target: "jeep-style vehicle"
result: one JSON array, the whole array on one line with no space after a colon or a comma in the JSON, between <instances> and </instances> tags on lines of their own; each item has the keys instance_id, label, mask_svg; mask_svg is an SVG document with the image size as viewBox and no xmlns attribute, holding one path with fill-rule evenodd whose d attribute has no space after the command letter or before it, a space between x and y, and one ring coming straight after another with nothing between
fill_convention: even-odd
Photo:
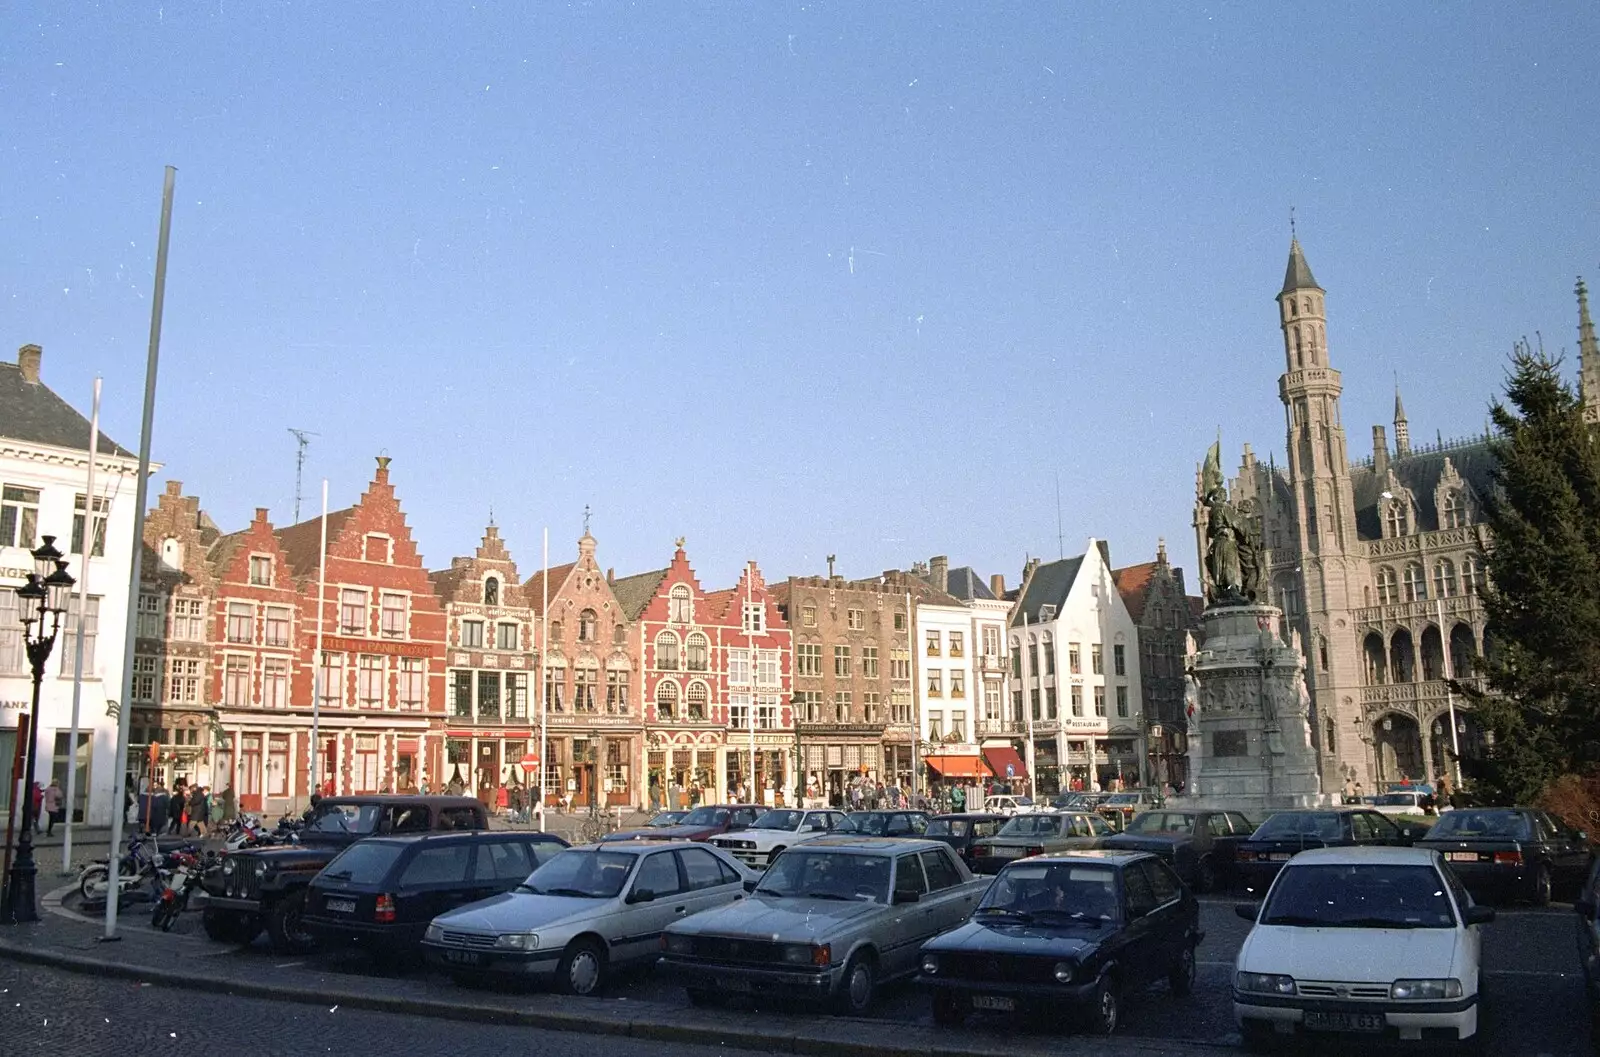
<instances>
[{"instance_id":1,"label":"jeep-style vehicle","mask_svg":"<svg viewBox=\"0 0 1600 1057\"><path fill-rule=\"evenodd\" d=\"M246 849L230 854L201 881L207 897L202 922L208 937L221 942L248 944L265 928L276 952L302 953L315 947L315 938L300 926L308 885L321 869L346 847L366 837L402 833L488 829L486 808L475 798L451 796L375 795L326 798L320 801L299 834L299 843Z\"/></svg>"}]
</instances>

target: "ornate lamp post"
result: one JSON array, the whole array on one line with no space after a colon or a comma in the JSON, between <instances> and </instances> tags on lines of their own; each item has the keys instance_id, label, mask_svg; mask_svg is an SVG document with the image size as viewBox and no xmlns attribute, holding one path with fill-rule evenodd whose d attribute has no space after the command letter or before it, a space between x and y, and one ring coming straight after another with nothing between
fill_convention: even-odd
<instances>
[{"instance_id":1,"label":"ornate lamp post","mask_svg":"<svg viewBox=\"0 0 1600 1057\"><path fill-rule=\"evenodd\" d=\"M0 923L9 924L39 921L36 900L36 866L33 853L33 836L36 817L33 795L36 767L41 689L46 665L65 616L67 601L75 581L66 571L66 561L53 544L54 536L43 536L43 544L31 553L36 565L25 584L17 588L27 656L31 666L33 686L23 788L22 828L0 911Z\"/></svg>"}]
</instances>

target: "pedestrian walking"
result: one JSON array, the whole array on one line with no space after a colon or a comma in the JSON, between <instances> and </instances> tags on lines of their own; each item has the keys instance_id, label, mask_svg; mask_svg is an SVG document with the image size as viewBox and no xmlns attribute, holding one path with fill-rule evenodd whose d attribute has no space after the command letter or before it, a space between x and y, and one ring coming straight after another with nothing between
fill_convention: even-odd
<instances>
[{"instance_id":1,"label":"pedestrian walking","mask_svg":"<svg viewBox=\"0 0 1600 1057\"><path fill-rule=\"evenodd\" d=\"M224 823L231 823L237 816L237 798L231 778L221 794L221 818Z\"/></svg>"},{"instance_id":2,"label":"pedestrian walking","mask_svg":"<svg viewBox=\"0 0 1600 1057\"><path fill-rule=\"evenodd\" d=\"M187 786L183 780L179 779L175 785L171 796L168 801L165 831L173 836L182 834L186 819L187 807Z\"/></svg>"},{"instance_id":3,"label":"pedestrian walking","mask_svg":"<svg viewBox=\"0 0 1600 1057\"><path fill-rule=\"evenodd\" d=\"M1343 786L1343 802L1347 804L1355 802L1355 787L1353 779L1347 777Z\"/></svg>"},{"instance_id":4,"label":"pedestrian walking","mask_svg":"<svg viewBox=\"0 0 1600 1057\"><path fill-rule=\"evenodd\" d=\"M47 822L46 835L53 835L54 826L57 822L64 821L64 794L57 780L52 779L51 783L42 793L41 800L42 806Z\"/></svg>"},{"instance_id":5,"label":"pedestrian walking","mask_svg":"<svg viewBox=\"0 0 1600 1057\"><path fill-rule=\"evenodd\" d=\"M39 782L35 781L31 793L32 817L35 832L41 832L43 824L41 810L44 797L43 790Z\"/></svg>"},{"instance_id":6,"label":"pedestrian walking","mask_svg":"<svg viewBox=\"0 0 1600 1057\"><path fill-rule=\"evenodd\" d=\"M191 790L187 806L188 822L194 834L203 839L207 836L209 819L209 799L207 791L204 786L196 784Z\"/></svg>"}]
</instances>

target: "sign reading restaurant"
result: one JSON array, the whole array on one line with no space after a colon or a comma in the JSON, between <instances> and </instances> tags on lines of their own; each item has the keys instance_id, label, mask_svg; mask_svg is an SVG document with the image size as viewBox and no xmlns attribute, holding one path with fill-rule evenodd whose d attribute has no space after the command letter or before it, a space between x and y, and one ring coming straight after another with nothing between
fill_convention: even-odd
<instances>
[{"instance_id":1,"label":"sign reading restaurant","mask_svg":"<svg viewBox=\"0 0 1600 1057\"><path fill-rule=\"evenodd\" d=\"M429 643L404 642L335 636L323 636L323 651L339 651L409 657L427 658L433 656L435 646ZM315 648L315 636L308 636L311 648Z\"/></svg>"}]
</instances>

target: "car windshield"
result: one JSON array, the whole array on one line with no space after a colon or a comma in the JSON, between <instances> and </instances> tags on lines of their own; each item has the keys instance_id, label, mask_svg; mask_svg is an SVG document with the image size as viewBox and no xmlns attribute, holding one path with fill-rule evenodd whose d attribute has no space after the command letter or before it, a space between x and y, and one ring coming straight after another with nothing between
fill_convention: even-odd
<instances>
[{"instance_id":1,"label":"car windshield","mask_svg":"<svg viewBox=\"0 0 1600 1057\"><path fill-rule=\"evenodd\" d=\"M1420 794L1412 793L1386 793L1374 797L1372 802L1376 806L1415 806Z\"/></svg>"},{"instance_id":2,"label":"car windshield","mask_svg":"<svg viewBox=\"0 0 1600 1057\"><path fill-rule=\"evenodd\" d=\"M1189 834L1193 832L1194 826L1193 816L1170 812L1151 811L1141 814L1131 821L1124 832L1131 833L1174 833Z\"/></svg>"},{"instance_id":3,"label":"car windshield","mask_svg":"<svg viewBox=\"0 0 1600 1057\"><path fill-rule=\"evenodd\" d=\"M620 892L635 859L632 854L586 849L569 849L562 852L532 872L519 890L526 893L589 898L613 898Z\"/></svg>"},{"instance_id":4,"label":"car windshield","mask_svg":"<svg viewBox=\"0 0 1600 1057\"><path fill-rule=\"evenodd\" d=\"M889 815L880 813L862 813L848 815L834 827L835 832L848 833L852 832L867 835L883 835L888 825Z\"/></svg>"},{"instance_id":5,"label":"car windshield","mask_svg":"<svg viewBox=\"0 0 1600 1057\"><path fill-rule=\"evenodd\" d=\"M1044 835L1055 836L1061 833L1062 816L1044 814L1016 815L1001 828L998 835L1003 837L1012 836L1027 836Z\"/></svg>"},{"instance_id":6,"label":"car windshield","mask_svg":"<svg viewBox=\"0 0 1600 1057\"><path fill-rule=\"evenodd\" d=\"M798 828L805 813L797 810L771 810L764 813L756 818L752 828L782 830L793 830Z\"/></svg>"},{"instance_id":7,"label":"car windshield","mask_svg":"<svg viewBox=\"0 0 1600 1057\"><path fill-rule=\"evenodd\" d=\"M692 826L718 826L726 824L730 813L725 809L703 807L693 810L681 820L681 825Z\"/></svg>"},{"instance_id":8,"label":"car windshield","mask_svg":"<svg viewBox=\"0 0 1600 1057\"><path fill-rule=\"evenodd\" d=\"M1281 871L1259 919L1262 925L1401 929L1452 928L1456 922L1443 878L1433 866L1370 863L1350 864L1296 864L1292 862Z\"/></svg>"},{"instance_id":9,"label":"car windshield","mask_svg":"<svg viewBox=\"0 0 1600 1057\"><path fill-rule=\"evenodd\" d=\"M1443 813L1426 838L1438 839L1531 840L1531 830L1528 817L1522 813L1508 810L1459 809Z\"/></svg>"},{"instance_id":10,"label":"car windshield","mask_svg":"<svg viewBox=\"0 0 1600 1057\"><path fill-rule=\"evenodd\" d=\"M319 806L319 810L307 826L306 831L311 834L350 835L371 835L377 831L378 823L384 809L382 804L332 804Z\"/></svg>"},{"instance_id":11,"label":"car windshield","mask_svg":"<svg viewBox=\"0 0 1600 1057\"><path fill-rule=\"evenodd\" d=\"M379 841L366 841L351 845L328 863L319 876L323 880L348 882L358 884L375 884L382 881L404 850L403 845Z\"/></svg>"},{"instance_id":12,"label":"car windshield","mask_svg":"<svg viewBox=\"0 0 1600 1057\"><path fill-rule=\"evenodd\" d=\"M1112 805L1122 805L1137 804L1140 799L1139 793L1118 793L1110 796L1105 802Z\"/></svg>"},{"instance_id":13,"label":"car windshield","mask_svg":"<svg viewBox=\"0 0 1600 1057\"><path fill-rule=\"evenodd\" d=\"M817 849L809 850L802 844L783 853L766 872L756 891L758 895L885 903L889 902L890 860L888 856L859 854Z\"/></svg>"},{"instance_id":14,"label":"car windshield","mask_svg":"<svg viewBox=\"0 0 1600 1057\"><path fill-rule=\"evenodd\" d=\"M931 837L942 836L950 836L963 837L969 835L972 825L966 820L933 819L930 823L924 835Z\"/></svg>"},{"instance_id":15,"label":"car windshield","mask_svg":"<svg viewBox=\"0 0 1600 1057\"><path fill-rule=\"evenodd\" d=\"M679 824L685 816L685 812L677 811L661 812L650 819L648 825L657 828L675 825Z\"/></svg>"},{"instance_id":16,"label":"car windshield","mask_svg":"<svg viewBox=\"0 0 1600 1057\"><path fill-rule=\"evenodd\" d=\"M1035 803L1029 796L1015 796L1013 799L1018 806L1026 807L1031 806Z\"/></svg>"},{"instance_id":17,"label":"car windshield","mask_svg":"<svg viewBox=\"0 0 1600 1057\"><path fill-rule=\"evenodd\" d=\"M990 886L975 913L978 919L1026 919L1055 917L1098 924L1117 921L1119 913L1115 869L1097 864L1032 862L1007 866Z\"/></svg>"},{"instance_id":18,"label":"car windshield","mask_svg":"<svg viewBox=\"0 0 1600 1057\"><path fill-rule=\"evenodd\" d=\"M1310 838L1325 840L1340 840L1344 831L1339 814L1332 812L1286 812L1273 815L1265 820L1253 835L1254 839L1267 840Z\"/></svg>"}]
</instances>

